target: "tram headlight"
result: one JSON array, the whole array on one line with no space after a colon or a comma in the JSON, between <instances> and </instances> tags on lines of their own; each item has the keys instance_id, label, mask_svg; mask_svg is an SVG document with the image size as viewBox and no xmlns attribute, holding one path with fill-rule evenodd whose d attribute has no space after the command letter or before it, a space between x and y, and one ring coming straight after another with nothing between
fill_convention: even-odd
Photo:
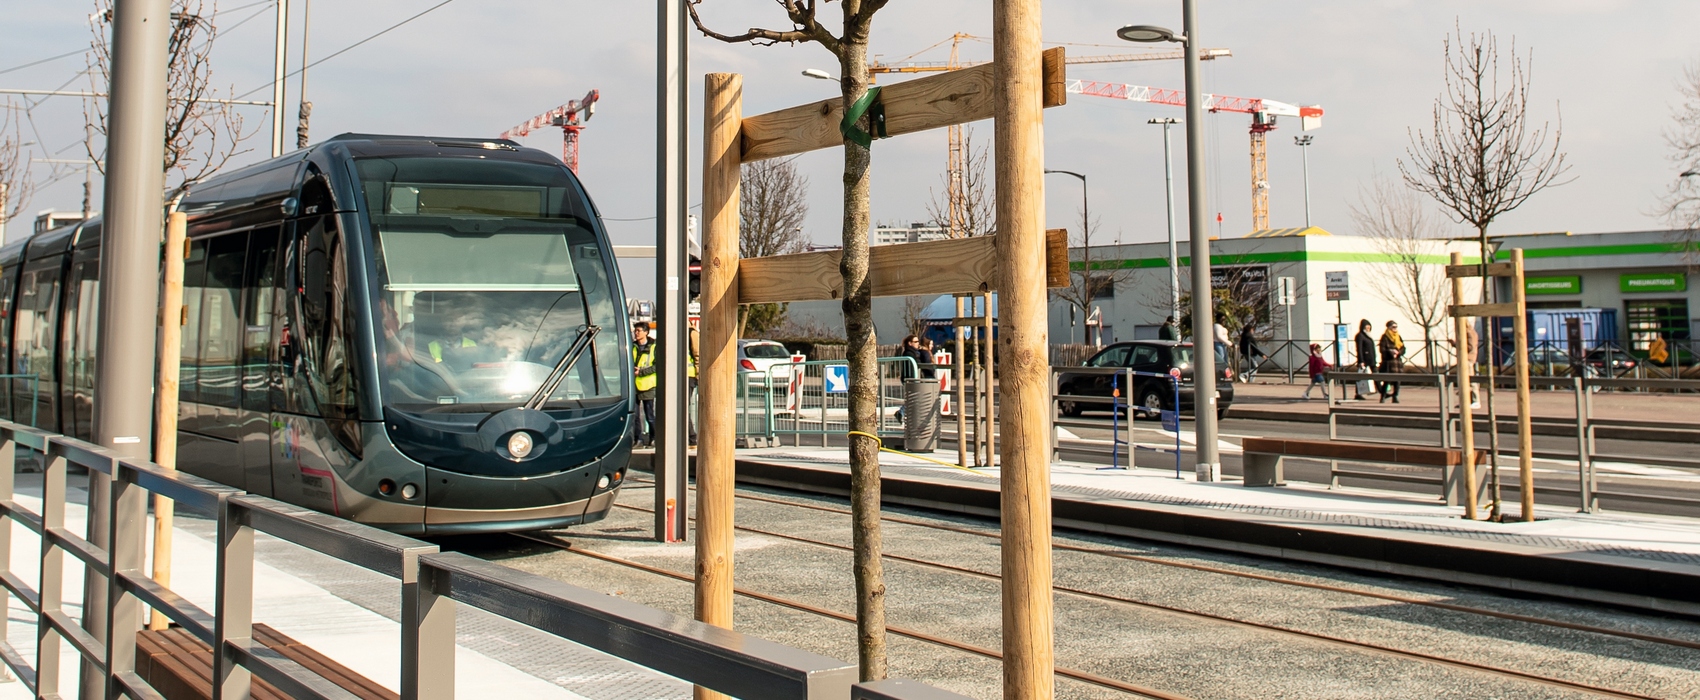
<instances>
[{"instance_id":1,"label":"tram headlight","mask_svg":"<svg viewBox=\"0 0 1700 700\"><path fill-rule=\"evenodd\" d=\"M507 451L513 459L522 460L528 457L534 449L534 443L530 434L525 431L515 431L508 439L506 446Z\"/></svg>"}]
</instances>

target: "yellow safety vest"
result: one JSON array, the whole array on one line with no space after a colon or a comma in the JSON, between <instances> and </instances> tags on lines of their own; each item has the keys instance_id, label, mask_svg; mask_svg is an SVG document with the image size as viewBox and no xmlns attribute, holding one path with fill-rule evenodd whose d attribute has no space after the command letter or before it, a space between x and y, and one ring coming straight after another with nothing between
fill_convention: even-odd
<instances>
[{"instance_id":1,"label":"yellow safety vest","mask_svg":"<svg viewBox=\"0 0 1700 700\"><path fill-rule=\"evenodd\" d=\"M433 359L437 363L441 363L443 360L441 343L437 340L433 340L428 343L428 350ZM463 336L460 343L461 348L477 347L476 342Z\"/></svg>"},{"instance_id":2,"label":"yellow safety vest","mask_svg":"<svg viewBox=\"0 0 1700 700\"><path fill-rule=\"evenodd\" d=\"M641 348L634 343L632 353L634 368L654 367L655 361L655 353L656 343L651 342ZM658 373L653 373L646 375L635 376L635 389L641 392L655 389L658 381Z\"/></svg>"}]
</instances>

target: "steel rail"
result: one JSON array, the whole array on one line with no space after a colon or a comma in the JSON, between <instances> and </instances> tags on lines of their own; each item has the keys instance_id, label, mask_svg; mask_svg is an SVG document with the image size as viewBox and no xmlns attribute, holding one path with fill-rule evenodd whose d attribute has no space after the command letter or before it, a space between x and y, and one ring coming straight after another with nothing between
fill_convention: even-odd
<instances>
[{"instance_id":1,"label":"steel rail","mask_svg":"<svg viewBox=\"0 0 1700 700\"><path fill-rule=\"evenodd\" d=\"M1150 564L1255 580L1439 609L1628 639L1645 642L1700 650L1700 641L1665 637L1624 630L1417 598L1320 583L1297 580L1221 567L1175 561L1094 547L1053 543L1055 549L1103 556ZM997 533L939 524L900 516L882 515L882 521L1001 540ZM839 514L848 516L849 510L739 493L738 498ZM628 478L628 482L648 483L642 480Z\"/></svg>"},{"instance_id":2,"label":"steel rail","mask_svg":"<svg viewBox=\"0 0 1700 700\"><path fill-rule=\"evenodd\" d=\"M525 533L510 533L512 536L585 557L685 582L695 582L693 576L594 551L576 548L551 537ZM1143 687L1071 668L1056 666L1055 671L1058 675L1089 684L1160 700L1190 700L1186 697ZM1003 655L1000 651L966 643L906 628L888 625L886 629L889 633L1001 661ZM734 593L752 599L820 616L854 624L855 616L793 600L750 590L742 587L734 587ZM645 509L627 506L635 511Z\"/></svg>"},{"instance_id":3,"label":"steel rail","mask_svg":"<svg viewBox=\"0 0 1700 700\"><path fill-rule=\"evenodd\" d=\"M1189 618L1198 618L1258 630L1286 634L1362 651L1496 675L1568 689L1616 697L1635 698L1649 698L1653 697L1505 668L1455 659L1443 656L1264 623L1093 591L1053 583L1052 589L1059 593L1086 599L1127 605ZM896 554L882 553L882 558L932 569L994 581L1001 580L1001 574ZM849 546L745 526L735 526L735 530L845 552L854 551ZM648 513L648 509L616 503L616 507Z\"/></svg>"}]
</instances>

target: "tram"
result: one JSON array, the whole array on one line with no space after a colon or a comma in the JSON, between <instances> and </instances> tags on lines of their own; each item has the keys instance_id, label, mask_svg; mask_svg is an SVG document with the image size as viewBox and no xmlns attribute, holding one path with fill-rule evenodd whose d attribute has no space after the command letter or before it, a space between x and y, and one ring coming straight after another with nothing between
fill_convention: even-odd
<instances>
[{"instance_id":1,"label":"tram","mask_svg":"<svg viewBox=\"0 0 1700 700\"><path fill-rule=\"evenodd\" d=\"M632 442L631 372L624 295L607 236L591 200L574 174L553 156L507 141L345 134L320 144L211 179L194 187L179 207L188 217L179 415L178 468L233 487L405 534L428 535L554 528L603 519L625 475ZM0 357L13 375L1 404L13 420L85 439L90 437L101 224L98 219L61 228L0 248Z\"/></svg>"}]
</instances>

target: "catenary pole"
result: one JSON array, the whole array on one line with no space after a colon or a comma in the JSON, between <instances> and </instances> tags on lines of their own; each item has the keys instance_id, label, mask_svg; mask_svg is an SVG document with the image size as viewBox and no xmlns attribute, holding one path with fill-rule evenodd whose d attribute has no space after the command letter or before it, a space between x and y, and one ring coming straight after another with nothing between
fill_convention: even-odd
<instances>
[{"instance_id":1,"label":"catenary pole","mask_svg":"<svg viewBox=\"0 0 1700 700\"><path fill-rule=\"evenodd\" d=\"M95 402L93 406L93 435L97 443L127 458L148 459L151 429L162 210L164 139L167 86L167 46L170 29L170 0L116 0L114 7L108 141L97 326ZM90 474L88 539L98 547L111 547L110 479L96 472ZM91 571L84 578L84 625L104 645L111 627L105 578ZM81 698L103 697L103 673L86 662L82 664ZM106 645L128 659L134 644ZM119 621L128 631L140 626L140 616Z\"/></svg>"},{"instance_id":2,"label":"catenary pole","mask_svg":"<svg viewBox=\"0 0 1700 700\"><path fill-rule=\"evenodd\" d=\"M1054 696L1054 662L1049 458L1051 410L1048 379L1047 294L1044 265L1033 264L1045 256L1043 155L1043 85L1040 1L1036 0L994 0L993 12L995 163L998 246L998 337L1004 370L1000 390L1000 462L1003 680L1004 698L1047 700Z\"/></svg>"},{"instance_id":3,"label":"catenary pole","mask_svg":"<svg viewBox=\"0 0 1700 700\"><path fill-rule=\"evenodd\" d=\"M736 334L738 298L740 169L741 165L741 75L714 72L705 76L703 145L702 262L699 387L699 443L697 465L697 503L695 612L700 622L732 629L733 601L734 419L737 380ZM699 687L696 691L697 700L721 696Z\"/></svg>"},{"instance_id":4,"label":"catenary pole","mask_svg":"<svg viewBox=\"0 0 1700 700\"><path fill-rule=\"evenodd\" d=\"M656 312L662 326L657 430L659 434L653 459L657 484L654 490L655 540L663 542L683 541L687 536L688 457L686 412L688 403L686 360L689 343L687 317L688 294L686 229L687 147L686 107L688 103L685 0L658 0L656 191Z\"/></svg>"},{"instance_id":5,"label":"catenary pole","mask_svg":"<svg viewBox=\"0 0 1700 700\"><path fill-rule=\"evenodd\" d=\"M271 156L275 157L282 154L284 145L285 121L283 110L286 84L285 77L286 71L289 13L289 0L276 0L276 28L273 93L271 112L272 119Z\"/></svg>"},{"instance_id":6,"label":"catenary pole","mask_svg":"<svg viewBox=\"0 0 1700 700\"><path fill-rule=\"evenodd\" d=\"M1168 246L1168 259L1170 280L1171 302L1170 313L1178 320L1181 314L1178 269L1175 204L1173 177L1172 142L1169 128L1180 120L1171 118L1151 119L1148 123L1161 124L1163 129Z\"/></svg>"},{"instance_id":7,"label":"catenary pole","mask_svg":"<svg viewBox=\"0 0 1700 700\"><path fill-rule=\"evenodd\" d=\"M1196 459L1196 472L1200 480L1216 480L1219 476L1216 405L1216 370L1210 243L1207 228L1207 213L1203 121L1203 92L1201 84L1196 0L1183 0L1186 108L1185 120L1186 128L1193 316Z\"/></svg>"}]
</instances>

